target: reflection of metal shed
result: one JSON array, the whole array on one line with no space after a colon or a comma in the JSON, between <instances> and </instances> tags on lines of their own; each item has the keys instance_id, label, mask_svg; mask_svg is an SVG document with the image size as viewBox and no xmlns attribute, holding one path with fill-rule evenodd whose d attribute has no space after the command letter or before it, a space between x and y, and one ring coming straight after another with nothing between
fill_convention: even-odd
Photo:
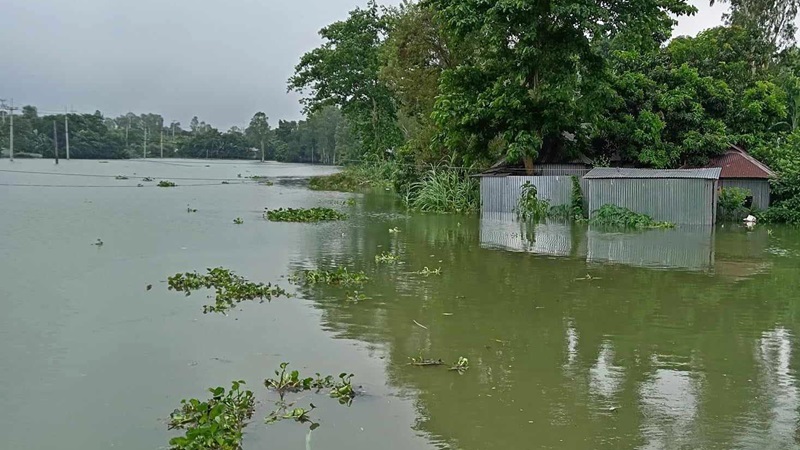
<instances>
[{"instance_id":1,"label":"reflection of metal shed","mask_svg":"<svg viewBox=\"0 0 800 450\"><path fill-rule=\"evenodd\" d=\"M713 226L684 226L676 229L661 229L630 233L610 233L590 228L588 232L588 251L587 260L591 262L602 262L622 264L640 267L702 271L709 271L714 265L714 253Z\"/></svg>"},{"instance_id":2,"label":"reflection of metal shed","mask_svg":"<svg viewBox=\"0 0 800 450\"><path fill-rule=\"evenodd\" d=\"M732 145L731 148L722 155L712 158L707 168L721 168L719 183L720 188L738 187L750 191L752 198L752 207L759 209L765 209L769 206L770 198L770 178L774 177L774 172L765 165L748 154L742 149Z\"/></svg>"},{"instance_id":3,"label":"reflection of metal shed","mask_svg":"<svg viewBox=\"0 0 800 450\"><path fill-rule=\"evenodd\" d=\"M612 168L595 168L584 176L587 188L585 194L591 214L607 203L627 208L633 211L651 216L654 220L672 222L677 224L706 225L714 225L716 213L716 190L721 168L660 170L648 169Z\"/></svg>"}]
</instances>

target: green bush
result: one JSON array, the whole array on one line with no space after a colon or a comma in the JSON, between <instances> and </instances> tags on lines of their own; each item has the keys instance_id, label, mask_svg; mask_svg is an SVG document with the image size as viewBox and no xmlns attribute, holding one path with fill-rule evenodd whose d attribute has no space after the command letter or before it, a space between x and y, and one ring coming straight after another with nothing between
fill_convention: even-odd
<instances>
[{"instance_id":1,"label":"green bush","mask_svg":"<svg viewBox=\"0 0 800 450\"><path fill-rule=\"evenodd\" d=\"M549 200L539 199L536 186L527 181L521 186L521 193L515 209L515 213L520 220L530 220L537 221L547 218L551 210Z\"/></svg>"},{"instance_id":2,"label":"green bush","mask_svg":"<svg viewBox=\"0 0 800 450\"><path fill-rule=\"evenodd\" d=\"M630 229L661 228L673 228L674 224L667 222L660 222L654 221L649 215L634 212L626 208L610 204L605 204L595 211L590 221L592 225L609 228Z\"/></svg>"},{"instance_id":3,"label":"green bush","mask_svg":"<svg viewBox=\"0 0 800 450\"><path fill-rule=\"evenodd\" d=\"M750 191L742 188L734 187L730 188L723 188L720 192L718 199L718 218L723 221L733 221L740 220L750 214L750 210L744 206L747 198L752 195Z\"/></svg>"},{"instance_id":4,"label":"green bush","mask_svg":"<svg viewBox=\"0 0 800 450\"><path fill-rule=\"evenodd\" d=\"M783 201L781 201L771 206L766 210L758 212L755 214L758 220L767 223L785 223L793 225L800 225L800 196Z\"/></svg>"}]
</instances>

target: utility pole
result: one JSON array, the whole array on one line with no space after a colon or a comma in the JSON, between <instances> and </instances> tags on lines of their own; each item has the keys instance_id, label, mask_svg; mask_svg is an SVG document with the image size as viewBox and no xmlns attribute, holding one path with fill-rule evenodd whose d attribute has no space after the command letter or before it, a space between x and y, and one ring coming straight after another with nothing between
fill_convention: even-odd
<instances>
[{"instance_id":1,"label":"utility pole","mask_svg":"<svg viewBox=\"0 0 800 450\"><path fill-rule=\"evenodd\" d=\"M66 155L66 160L70 160L69 134L67 109L65 107L65 115L64 119L65 125L65 135Z\"/></svg>"},{"instance_id":2,"label":"utility pole","mask_svg":"<svg viewBox=\"0 0 800 450\"><path fill-rule=\"evenodd\" d=\"M145 126L144 130L144 134L143 153L143 158L145 158L146 160L147 154L147 129Z\"/></svg>"},{"instance_id":3,"label":"utility pole","mask_svg":"<svg viewBox=\"0 0 800 450\"><path fill-rule=\"evenodd\" d=\"M13 161L14 155L14 134L13 130L14 126L14 114L13 97L10 101L10 106L9 110L10 114L10 146L9 144L10 150L10 161L14 162Z\"/></svg>"},{"instance_id":4,"label":"utility pole","mask_svg":"<svg viewBox=\"0 0 800 450\"><path fill-rule=\"evenodd\" d=\"M53 123L54 135L54 151L55 163L57 166L59 162L58 155L58 150L57 133L57 129L56 122L54 119Z\"/></svg>"}]
</instances>

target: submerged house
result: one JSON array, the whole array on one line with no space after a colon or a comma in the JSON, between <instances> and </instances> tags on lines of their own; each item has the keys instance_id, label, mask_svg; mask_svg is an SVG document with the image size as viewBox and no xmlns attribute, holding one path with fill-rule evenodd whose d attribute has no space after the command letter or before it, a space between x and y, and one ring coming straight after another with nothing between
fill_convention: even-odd
<instances>
[{"instance_id":1,"label":"submerged house","mask_svg":"<svg viewBox=\"0 0 800 450\"><path fill-rule=\"evenodd\" d=\"M750 155L743 148L732 146L724 154L711 159L706 168L720 168L719 188L739 187L747 190L751 193L746 206L758 209L765 209L769 207L770 201L770 181L775 175L771 169Z\"/></svg>"},{"instance_id":2,"label":"submerged house","mask_svg":"<svg viewBox=\"0 0 800 450\"><path fill-rule=\"evenodd\" d=\"M582 153L575 158L568 160L559 159L546 155L542 155L535 161L531 174L522 164L516 165L510 165L502 161L480 174L480 185L481 207L482 213L508 213L513 212L521 193L521 188L527 181L536 186L539 198L549 200L551 207L571 203L573 176L579 180L592 169L592 161Z\"/></svg>"},{"instance_id":3,"label":"submerged house","mask_svg":"<svg viewBox=\"0 0 800 450\"><path fill-rule=\"evenodd\" d=\"M651 216L654 220L686 225L713 225L716 220L717 191L721 168L659 170L653 169L610 168L594 168L583 177L585 182L584 195L588 202L588 211L592 214L605 204L612 204Z\"/></svg>"}]
</instances>

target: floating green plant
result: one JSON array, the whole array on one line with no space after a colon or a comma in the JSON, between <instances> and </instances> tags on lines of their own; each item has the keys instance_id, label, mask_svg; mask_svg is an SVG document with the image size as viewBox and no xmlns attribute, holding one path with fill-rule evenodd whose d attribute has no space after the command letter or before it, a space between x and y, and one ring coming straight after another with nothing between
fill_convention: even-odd
<instances>
[{"instance_id":1,"label":"floating green plant","mask_svg":"<svg viewBox=\"0 0 800 450\"><path fill-rule=\"evenodd\" d=\"M230 390L226 391L223 387L212 388L208 391L213 395L208 400L202 401L194 398L181 400L181 407L171 414L168 423L168 429L177 429L186 430L184 436L174 437L169 442L172 450L240 450L243 435L242 430L254 413L255 399L252 391L240 389L245 381L233 381Z\"/></svg>"},{"instance_id":2,"label":"floating green plant","mask_svg":"<svg viewBox=\"0 0 800 450\"><path fill-rule=\"evenodd\" d=\"M348 286L353 285L364 285L369 279L363 271L350 271L346 268L340 268L332 271L324 270L307 270L297 273L290 281L297 283L303 282L309 285L321 284L338 285Z\"/></svg>"},{"instance_id":3,"label":"floating green plant","mask_svg":"<svg viewBox=\"0 0 800 450\"><path fill-rule=\"evenodd\" d=\"M396 227L389 229L389 233L395 234L400 233L400 229Z\"/></svg>"},{"instance_id":4,"label":"floating green plant","mask_svg":"<svg viewBox=\"0 0 800 450\"><path fill-rule=\"evenodd\" d=\"M378 263L392 264L398 262L399 258L396 254L388 252L384 252L375 256L375 261Z\"/></svg>"},{"instance_id":5,"label":"floating green plant","mask_svg":"<svg viewBox=\"0 0 800 450\"><path fill-rule=\"evenodd\" d=\"M203 313L218 312L223 313L232 308L242 301L258 299L262 301L270 301L273 297L290 296L285 290L269 283L253 283L227 269L219 267L220 268L207 269L207 274L200 274L196 272L176 274L168 278L169 289L184 292L187 297L194 291L204 288L215 290L215 305L203 305Z\"/></svg>"},{"instance_id":6,"label":"floating green plant","mask_svg":"<svg viewBox=\"0 0 800 450\"><path fill-rule=\"evenodd\" d=\"M426 266L422 270L414 272L413 273L425 276L436 275L441 275L442 273L441 268L431 269Z\"/></svg>"},{"instance_id":7,"label":"floating green plant","mask_svg":"<svg viewBox=\"0 0 800 450\"><path fill-rule=\"evenodd\" d=\"M319 423L312 420L310 414L316 407L312 402L309 409L301 408L293 408L294 403L289 404L279 401L275 410L274 410L266 417L265 422L267 424L272 424L285 419L293 420L301 424L310 423L310 430L313 430L319 427Z\"/></svg>"},{"instance_id":8,"label":"floating green plant","mask_svg":"<svg viewBox=\"0 0 800 450\"><path fill-rule=\"evenodd\" d=\"M468 369L469 367L469 361L467 358L463 357L459 357L459 358L455 365L451 366L449 370L456 371L460 373L462 373Z\"/></svg>"},{"instance_id":9,"label":"floating green plant","mask_svg":"<svg viewBox=\"0 0 800 450\"><path fill-rule=\"evenodd\" d=\"M242 218L238 217L233 220L233 223L239 225L244 223L244 220Z\"/></svg>"},{"instance_id":10,"label":"floating green plant","mask_svg":"<svg viewBox=\"0 0 800 450\"><path fill-rule=\"evenodd\" d=\"M159 187L173 187L177 186L175 183L167 180L162 180L156 185Z\"/></svg>"},{"instance_id":11,"label":"floating green plant","mask_svg":"<svg viewBox=\"0 0 800 450\"><path fill-rule=\"evenodd\" d=\"M352 293L348 293L346 299L349 302L357 303L368 299L364 294L359 292L360 291L353 291Z\"/></svg>"},{"instance_id":12,"label":"floating green plant","mask_svg":"<svg viewBox=\"0 0 800 450\"><path fill-rule=\"evenodd\" d=\"M410 360L409 365L416 366L440 366L445 364L441 359L435 360L422 357L422 354L417 357L413 357L409 358Z\"/></svg>"},{"instance_id":13,"label":"floating green plant","mask_svg":"<svg viewBox=\"0 0 800 450\"><path fill-rule=\"evenodd\" d=\"M127 180L130 179L126 176L120 175L118 175L114 178L117 180Z\"/></svg>"},{"instance_id":14,"label":"floating green plant","mask_svg":"<svg viewBox=\"0 0 800 450\"><path fill-rule=\"evenodd\" d=\"M334 221L346 219L346 215L330 208L320 207L312 208L281 208L273 210L267 210L264 217L273 222L309 222Z\"/></svg>"}]
</instances>

